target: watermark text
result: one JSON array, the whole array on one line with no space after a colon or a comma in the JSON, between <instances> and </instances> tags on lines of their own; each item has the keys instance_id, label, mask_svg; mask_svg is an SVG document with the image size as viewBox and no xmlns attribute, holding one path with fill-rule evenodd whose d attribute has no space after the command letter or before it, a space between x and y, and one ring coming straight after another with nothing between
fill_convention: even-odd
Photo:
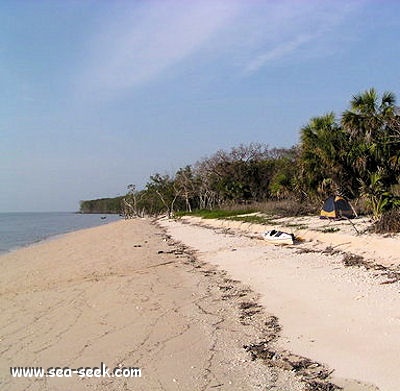
<instances>
[{"instance_id":1,"label":"watermark text","mask_svg":"<svg viewBox=\"0 0 400 391\"><path fill-rule=\"evenodd\" d=\"M95 378L106 377L110 378L114 377L119 378L137 378L142 376L141 369L136 367L127 367L119 366L111 369L101 361L100 367L81 367L77 368L61 367L50 367L46 369L42 367L10 367L10 373L13 378L42 378L46 377L51 378L57 377L59 378L64 377L68 378L74 376L90 378L95 377Z\"/></svg>"}]
</instances>

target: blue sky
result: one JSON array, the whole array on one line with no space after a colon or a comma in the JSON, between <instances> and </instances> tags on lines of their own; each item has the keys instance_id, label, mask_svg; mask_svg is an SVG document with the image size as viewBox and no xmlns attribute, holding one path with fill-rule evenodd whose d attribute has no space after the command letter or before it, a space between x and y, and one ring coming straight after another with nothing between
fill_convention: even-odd
<instances>
[{"instance_id":1,"label":"blue sky","mask_svg":"<svg viewBox=\"0 0 400 391\"><path fill-rule=\"evenodd\" d=\"M288 147L298 142L300 129L311 117L333 111L339 114L347 107L351 96L374 86L380 92L390 90L400 98L400 1L332 1L202 0L124 1L57 0L45 1L0 0L0 211L73 211L79 209L79 200L113 196L124 194L127 184L134 183L140 189L154 172L173 174L178 168L210 155L220 149L228 149L241 143L260 142L275 147Z\"/></svg>"}]
</instances>

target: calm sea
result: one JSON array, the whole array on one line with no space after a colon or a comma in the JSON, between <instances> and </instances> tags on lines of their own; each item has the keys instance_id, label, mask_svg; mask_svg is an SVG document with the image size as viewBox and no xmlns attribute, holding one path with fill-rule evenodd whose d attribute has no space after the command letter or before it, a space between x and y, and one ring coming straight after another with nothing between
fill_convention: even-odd
<instances>
[{"instance_id":1,"label":"calm sea","mask_svg":"<svg viewBox=\"0 0 400 391\"><path fill-rule=\"evenodd\" d=\"M71 212L49 212L47 213L0 213L0 254L41 241L53 236L73 231L105 224L122 219L117 215L79 214Z\"/></svg>"}]
</instances>

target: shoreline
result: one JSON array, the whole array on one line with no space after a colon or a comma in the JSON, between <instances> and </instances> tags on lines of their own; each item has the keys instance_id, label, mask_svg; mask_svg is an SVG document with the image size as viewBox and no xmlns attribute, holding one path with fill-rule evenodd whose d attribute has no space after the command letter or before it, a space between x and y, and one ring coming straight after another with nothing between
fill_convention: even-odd
<instances>
[{"instance_id":1,"label":"shoreline","mask_svg":"<svg viewBox=\"0 0 400 391\"><path fill-rule=\"evenodd\" d=\"M49 233L42 237L38 239L33 239L25 240L23 244L18 244L8 248L0 250L0 256L4 255L23 249L38 245L42 243L60 238L64 235L82 230L93 228L107 224L119 221L120 220L116 220L106 221L102 220L101 224L80 227L76 228L62 228L54 233ZM17 215L21 216L26 215L37 215L42 216L61 215L65 215L69 216L74 215L83 215L82 213L76 212L8 212L1 214L5 215ZM96 216L104 216L105 214L89 214ZM115 214L106 214L108 216L118 216Z\"/></svg>"},{"instance_id":2,"label":"shoreline","mask_svg":"<svg viewBox=\"0 0 400 391\"><path fill-rule=\"evenodd\" d=\"M320 313L326 311L321 307L307 326L307 316L298 312L299 304L282 313L280 300L296 286L294 280L283 291L267 292L265 286L280 287L283 275L295 272L296 279L318 272L341 273L342 278L351 276L349 283L360 289L348 298L354 305L348 313L355 318L360 303L374 299L375 279L373 271L350 267L344 272L338 254L306 253L296 255L296 249L272 247L254 239L254 225L252 231L227 229L226 225L215 227L222 222L202 222L209 227L202 227L197 220L188 221L150 220L135 219L120 221L63 234L58 238L1 255L0 259L3 269L0 300L4 315L2 323L1 350L10 358L1 360L0 382L11 385L6 369L11 365L42 365L49 364L78 365L119 364L140 365L147 375L142 379L129 379L128 383L136 390L159 389L250 389L264 389L269 385L280 391L333 390L340 386L346 391L378 391L369 377L346 371L343 367L352 365L345 356L359 352L350 341L347 353L337 362L330 340L340 345L343 335L337 335L336 328L348 327L349 319L342 319L333 312L325 329L322 335L313 335ZM101 381L61 379L51 385L63 385L79 390L104 390L121 383ZM28 385L40 390L44 382L21 379L12 383L15 389L24 389ZM316 354L315 345L320 350L328 349L329 356ZM391 292L397 283L381 286ZM385 384L380 384L380 391L393 391ZM26 323L26 329L11 330L19 324ZM342 287L340 281L332 280L333 287ZM326 285L326 274L315 274L320 277ZM298 247L309 250L311 242ZM368 286L371 291L363 292L361 286ZM394 318L391 324L397 331L398 326ZM308 300L313 296L306 292L304 297ZM131 342L125 347L127 334ZM340 299L338 292L331 294ZM257 273L251 277L248 271ZM381 337L379 343L387 343Z\"/></svg>"},{"instance_id":3,"label":"shoreline","mask_svg":"<svg viewBox=\"0 0 400 391\"><path fill-rule=\"evenodd\" d=\"M253 361L243 347L257 339L258 331L256 324L242 325L236 304L230 300L223 300L219 280L229 278L218 273L208 264L198 264L192 253L167 240L164 232L148 221L129 220L70 233L56 240L21 250L0 257L2 267L0 304L2 309L0 380L4 387L16 390L40 390L44 389L105 390L121 388L140 390L218 389L261 390L270 385L279 390L305 391L304 383L289 371L278 368L268 368L258 360ZM112 368L119 365L140 367L144 376L139 379L11 379L9 372L9 366L66 366L74 368L81 366L98 366L101 361ZM237 282L233 282L240 298L255 299L254 294Z\"/></svg>"}]
</instances>

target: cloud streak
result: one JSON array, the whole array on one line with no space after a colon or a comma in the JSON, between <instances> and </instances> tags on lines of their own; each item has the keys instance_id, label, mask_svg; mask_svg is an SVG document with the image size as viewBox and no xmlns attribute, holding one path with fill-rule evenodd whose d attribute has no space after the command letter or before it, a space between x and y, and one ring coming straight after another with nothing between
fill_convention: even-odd
<instances>
[{"instance_id":1,"label":"cloud streak","mask_svg":"<svg viewBox=\"0 0 400 391\"><path fill-rule=\"evenodd\" d=\"M123 7L99 19L101 24L91 39L87 53L88 58L78 83L81 94L95 96L113 96L158 78L168 69L174 66L184 64L185 60L200 52L206 55L200 59L202 63L213 64L215 71L231 63L231 68L222 71L250 74L260 71L270 64L289 58L299 59L299 52L308 56L322 55L328 51L320 50L329 36L341 37L338 28L348 15L363 2L348 4L342 2L298 1L256 1L252 2L236 1L221 1L181 2L171 1L150 1L134 3L129 2Z\"/></svg>"},{"instance_id":2,"label":"cloud streak","mask_svg":"<svg viewBox=\"0 0 400 391\"><path fill-rule=\"evenodd\" d=\"M155 78L172 65L180 62L200 48L220 29L234 17L238 9L234 2L229 5L219 2L191 2L161 1L148 1L116 15L112 21L106 20L100 30L94 37L90 45L89 58L82 80L85 87L94 92L103 91L110 92L127 89L151 80Z\"/></svg>"},{"instance_id":3,"label":"cloud streak","mask_svg":"<svg viewBox=\"0 0 400 391\"><path fill-rule=\"evenodd\" d=\"M291 54L297 50L301 46L311 41L315 37L312 35L301 35L297 37L290 41L281 43L267 51L267 52L260 55L256 56L256 58L250 61L245 68L246 73L252 73L257 71L263 67L267 64L281 59L286 56Z\"/></svg>"},{"instance_id":4,"label":"cloud streak","mask_svg":"<svg viewBox=\"0 0 400 391\"><path fill-rule=\"evenodd\" d=\"M275 64L280 61L291 59L294 63L306 58L323 56L334 51L338 48L330 45L333 38L338 44L344 42L347 38L344 33L340 32L339 28L352 12L359 7L361 3L347 5L341 2L331 2L309 1L305 2L283 1L274 3L262 4L258 10L259 17L253 14L253 21L252 30L257 32L256 39L251 42L242 65L246 74L250 74L258 71L271 64ZM246 40L246 28L241 35Z\"/></svg>"}]
</instances>

